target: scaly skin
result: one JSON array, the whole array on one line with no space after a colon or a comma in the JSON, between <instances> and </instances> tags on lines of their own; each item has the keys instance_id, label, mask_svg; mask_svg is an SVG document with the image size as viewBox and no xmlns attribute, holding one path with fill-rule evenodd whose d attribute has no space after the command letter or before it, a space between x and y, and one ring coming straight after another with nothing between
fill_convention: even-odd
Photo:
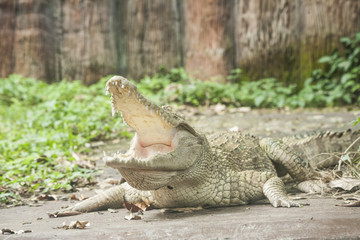
<instances>
[{"instance_id":1,"label":"scaly skin","mask_svg":"<svg viewBox=\"0 0 360 240\"><path fill-rule=\"evenodd\" d=\"M93 211L109 208L121 207L124 200L134 203L145 202L156 208L173 207L211 207L247 204L266 197L274 207L298 207L305 203L292 202L287 196L284 184L279 177L287 173L296 181L304 186L310 186L309 191L316 189L316 184L310 180L316 175L311 163L301 156L302 152L301 145L317 146L318 153L325 148L320 143L327 134L298 139L292 138L282 140L262 139L237 132L223 132L206 137L192 128L186 121L167 108L160 108L145 98L137 91L136 87L123 77L115 76L108 81L106 89L112 96L113 112L120 111L126 123L137 131L127 153L104 157L106 164L119 170L126 182L60 212L74 213ZM348 133L348 140L353 140L360 132ZM347 134L333 135L339 139Z\"/></svg>"}]
</instances>

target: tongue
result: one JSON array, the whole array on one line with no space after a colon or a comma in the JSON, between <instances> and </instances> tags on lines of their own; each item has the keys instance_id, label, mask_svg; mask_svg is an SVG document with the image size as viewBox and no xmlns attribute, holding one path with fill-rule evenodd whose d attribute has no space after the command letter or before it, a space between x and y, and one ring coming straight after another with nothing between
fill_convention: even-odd
<instances>
[{"instance_id":1,"label":"tongue","mask_svg":"<svg viewBox=\"0 0 360 240\"><path fill-rule=\"evenodd\" d=\"M135 147L135 149L136 155L141 158L147 158L151 156L155 155L159 153L163 153L161 154L167 153L173 150L173 148L171 145L159 144L155 144L148 146L144 147L139 144Z\"/></svg>"}]
</instances>

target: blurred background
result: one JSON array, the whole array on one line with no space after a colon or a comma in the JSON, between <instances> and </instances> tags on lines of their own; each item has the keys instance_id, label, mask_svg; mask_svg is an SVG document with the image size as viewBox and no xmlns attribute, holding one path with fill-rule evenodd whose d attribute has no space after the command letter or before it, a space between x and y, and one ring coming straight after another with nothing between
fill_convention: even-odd
<instances>
[{"instance_id":1,"label":"blurred background","mask_svg":"<svg viewBox=\"0 0 360 240\"><path fill-rule=\"evenodd\" d=\"M37 0L0 0L0 77L7 77L11 72L52 82L65 78L69 80L81 79L86 84L96 83L100 78L110 74L118 74L138 80L144 76L154 74L162 66L168 69L182 67L193 76L202 80L222 80L233 69L241 68L245 76L255 80L266 77L274 77L284 83L302 83L318 65L317 60L322 56L330 54L341 47L340 37L353 35L360 30L360 1L356 0L169 0L121 0L94 1L88 0L65 0L59 1Z\"/></svg>"}]
</instances>

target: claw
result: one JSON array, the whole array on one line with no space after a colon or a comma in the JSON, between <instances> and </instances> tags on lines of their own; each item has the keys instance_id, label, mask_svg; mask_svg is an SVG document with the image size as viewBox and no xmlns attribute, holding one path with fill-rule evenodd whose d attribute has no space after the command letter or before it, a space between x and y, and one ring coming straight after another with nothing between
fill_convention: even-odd
<instances>
[{"instance_id":1,"label":"claw","mask_svg":"<svg viewBox=\"0 0 360 240\"><path fill-rule=\"evenodd\" d=\"M307 203L300 202L296 202L294 201L289 199L286 193L284 184L283 183L280 178L276 177L274 177L270 179L264 184L263 190L265 195L269 200L271 204L275 207L289 207L287 208L294 207L301 207L305 205L310 205Z\"/></svg>"},{"instance_id":2,"label":"claw","mask_svg":"<svg viewBox=\"0 0 360 240\"><path fill-rule=\"evenodd\" d=\"M81 212L75 211L70 208L66 209L60 211L57 211L52 213L48 213L48 216L51 218L64 217L77 215L81 214Z\"/></svg>"},{"instance_id":3,"label":"claw","mask_svg":"<svg viewBox=\"0 0 360 240\"><path fill-rule=\"evenodd\" d=\"M272 203L273 207L289 207L287 208L294 207L302 207L306 205L310 205L309 203L303 202L296 202L291 200L287 198L282 198L277 200Z\"/></svg>"}]
</instances>

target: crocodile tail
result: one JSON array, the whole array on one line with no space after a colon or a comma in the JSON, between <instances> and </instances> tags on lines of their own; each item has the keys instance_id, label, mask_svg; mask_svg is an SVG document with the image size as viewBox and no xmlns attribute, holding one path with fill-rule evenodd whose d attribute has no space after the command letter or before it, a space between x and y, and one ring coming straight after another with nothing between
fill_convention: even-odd
<instances>
[{"instance_id":1,"label":"crocodile tail","mask_svg":"<svg viewBox=\"0 0 360 240\"><path fill-rule=\"evenodd\" d=\"M283 142L293 149L301 156L308 161L310 165L316 168L323 168L331 166L337 164L341 157L345 152L351 154L351 156L356 158L360 156L360 130L353 130L349 129L345 131L339 132L328 131L309 135L301 136L297 136L283 139Z\"/></svg>"}]
</instances>

